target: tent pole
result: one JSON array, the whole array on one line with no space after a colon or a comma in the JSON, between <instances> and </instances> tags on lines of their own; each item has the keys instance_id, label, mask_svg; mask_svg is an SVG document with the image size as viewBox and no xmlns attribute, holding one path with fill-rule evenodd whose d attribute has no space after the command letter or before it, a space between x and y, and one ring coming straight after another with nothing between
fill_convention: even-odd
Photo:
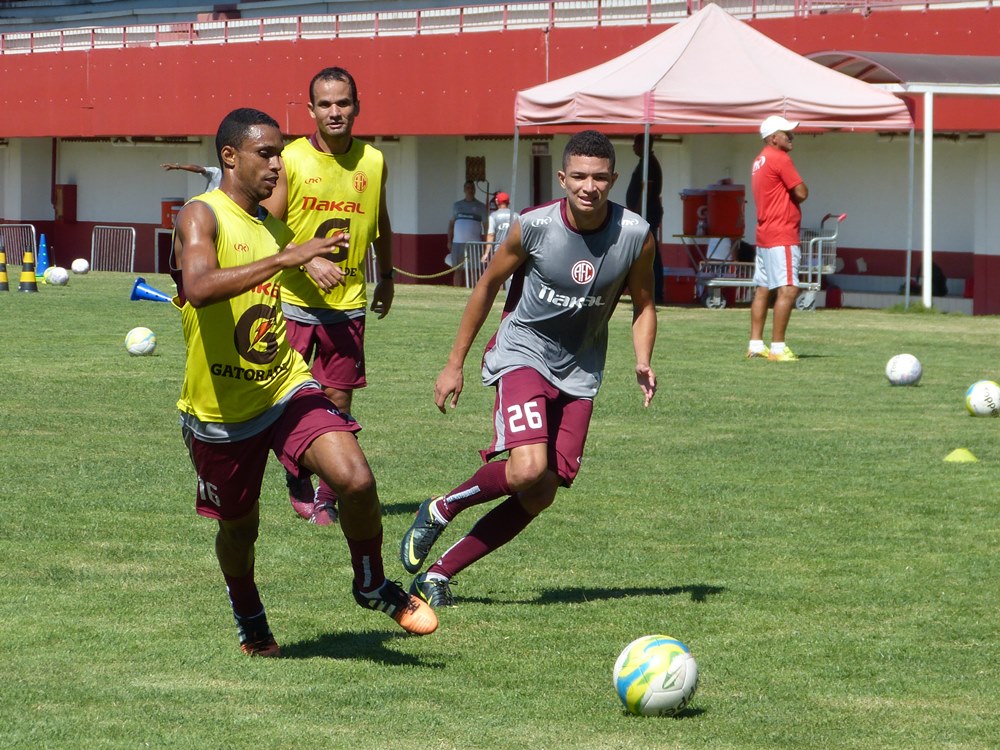
<instances>
[{"instance_id":1,"label":"tent pole","mask_svg":"<svg viewBox=\"0 0 1000 750\"><path fill-rule=\"evenodd\" d=\"M518 171L518 158L519 136L519 127L515 125L514 136L513 159L511 184L510 189L510 206L512 211L516 211L515 207L516 205L515 200Z\"/></svg>"},{"instance_id":2,"label":"tent pole","mask_svg":"<svg viewBox=\"0 0 1000 750\"><path fill-rule=\"evenodd\" d=\"M932 305L932 202L933 166L933 136L934 132L933 117L934 97L932 91L924 92L923 155L923 245L922 268L922 300L925 307L929 309Z\"/></svg>"},{"instance_id":3,"label":"tent pole","mask_svg":"<svg viewBox=\"0 0 1000 750\"><path fill-rule=\"evenodd\" d=\"M915 188L914 184L915 166L915 126L911 126L908 142L909 162L909 180L908 203L906 274L904 298L904 309L908 310L910 305L911 291L913 239L914 198Z\"/></svg>"},{"instance_id":4,"label":"tent pole","mask_svg":"<svg viewBox=\"0 0 1000 750\"><path fill-rule=\"evenodd\" d=\"M642 180L643 180L641 199L642 200L640 214L644 220L648 220L647 213L647 200L648 182L650 143L650 123L647 121L644 125L644 149L642 158L643 164Z\"/></svg>"}]
</instances>

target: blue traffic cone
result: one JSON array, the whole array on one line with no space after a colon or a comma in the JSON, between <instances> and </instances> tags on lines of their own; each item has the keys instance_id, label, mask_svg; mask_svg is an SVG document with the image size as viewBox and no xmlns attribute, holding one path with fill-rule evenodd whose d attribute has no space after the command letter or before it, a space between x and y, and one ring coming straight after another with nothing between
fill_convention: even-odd
<instances>
[{"instance_id":1,"label":"blue traffic cone","mask_svg":"<svg viewBox=\"0 0 1000 750\"><path fill-rule=\"evenodd\" d=\"M49 266L48 252L45 233L40 235L38 256L35 271L36 277L36 281L44 281L44 272Z\"/></svg>"},{"instance_id":2,"label":"blue traffic cone","mask_svg":"<svg viewBox=\"0 0 1000 750\"><path fill-rule=\"evenodd\" d=\"M147 301L164 302L168 303L172 301L169 295L146 284L144 278L138 277L135 281L130 296L130 301L136 301L143 300Z\"/></svg>"}]
</instances>

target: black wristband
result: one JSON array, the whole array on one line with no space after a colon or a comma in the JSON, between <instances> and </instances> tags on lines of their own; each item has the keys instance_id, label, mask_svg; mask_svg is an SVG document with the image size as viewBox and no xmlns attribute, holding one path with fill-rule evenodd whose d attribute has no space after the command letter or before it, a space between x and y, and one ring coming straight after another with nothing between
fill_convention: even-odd
<instances>
[{"instance_id":1,"label":"black wristband","mask_svg":"<svg viewBox=\"0 0 1000 750\"><path fill-rule=\"evenodd\" d=\"M380 274L381 280L394 280L394 269L390 269L388 272L384 272Z\"/></svg>"}]
</instances>

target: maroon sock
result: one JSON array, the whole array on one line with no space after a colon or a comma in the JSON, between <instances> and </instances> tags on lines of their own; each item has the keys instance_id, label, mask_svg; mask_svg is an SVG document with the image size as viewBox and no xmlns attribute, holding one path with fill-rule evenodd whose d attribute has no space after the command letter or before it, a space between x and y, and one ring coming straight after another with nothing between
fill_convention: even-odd
<instances>
[{"instance_id":1,"label":"maroon sock","mask_svg":"<svg viewBox=\"0 0 1000 750\"><path fill-rule=\"evenodd\" d=\"M477 522L468 534L451 547L428 569L428 573L438 573L450 579L462 570L514 538L535 518L523 508L515 494L490 511Z\"/></svg>"},{"instance_id":2,"label":"maroon sock","mask_svg":"<svg viewBox=\"0 0 1000 750\"><path fill-rule=\"evenodd\" d=\"M252 568L249 573L240 577L232 577L223 573L232 607L235 614L241 617L251 617L257 615L264 609L254 579L254 573Z\"/></svg>"},{"instance_id":3,"label":"maroon sock","mask_svg":"<svg viewBox=\"0 0 1000 750\"><path fill-rule=\"evenodd\" d=\"M338 497L337 493L323 480L319 480L315 494L314 501L318 504L323 503L327 503L331 505L336 505Z\"/></svg>"},{"instance_id":4,"label":"maroon sock","mask_svg":"<svg viewBox=\"0 0 1000 750\"><path fill-rule=\"evenodd\" d=\"M381 586L385 580L382 556L382 549L383 535L381 529L376 537L365 540L359 540L347 539L354 576L354 583L358 590L366 593L370 593Z\"/></svg>"},{"instance_id":5,"label":"maroon sock","mask_svg":"<svg viewBox=\"0 0 1000 750\"><path fill-rule=\"evenodd\" d=\"M467 508L511 494L511 489L506 478L506 459L483 464L469 480L455 488L437 503L437 509L447 521L452 520L458 513Z\"/></svg>"}]
</instances>

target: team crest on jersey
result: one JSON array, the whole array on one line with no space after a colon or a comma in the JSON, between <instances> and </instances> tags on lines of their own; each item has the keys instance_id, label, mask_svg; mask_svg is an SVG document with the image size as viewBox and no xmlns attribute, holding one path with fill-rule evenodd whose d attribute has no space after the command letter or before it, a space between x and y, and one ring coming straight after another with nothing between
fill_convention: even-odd
<instances>
[{"instance_id":1,"label":"team crest on jersey","mask_svg":"<svg viewBox=\"0 0 1000 750\"><path fill-rule=\"evenodd\" d=\"M760 155L753 163L752 172L756 172L762 167L763 167L766 161L766 157L764 155Z\"/></svg>"},{"instance_id":2,"label":"team crest on jersey","mask_svg":"<svg viewBox=\"0 0 1000 750\"><path fill-rule=\"evenodd\" d=\"M571 270L571 277L576 283L581 285L589 283L594 277L596 272L593 264L590 261L582 260L575 263Z\"/></svg>"},{"instance_id":3,"label":"team crest on jersey","mask_svg":"<svg viewBox=\"0 0 1000 750\"><path fill-rule=\"evenodd\" d=\"M368 176L363 172L359 171L354 173L352 179L353 187L358 193L362 193L367 189L368 183Z\"/></svg>"}]
</instances>

